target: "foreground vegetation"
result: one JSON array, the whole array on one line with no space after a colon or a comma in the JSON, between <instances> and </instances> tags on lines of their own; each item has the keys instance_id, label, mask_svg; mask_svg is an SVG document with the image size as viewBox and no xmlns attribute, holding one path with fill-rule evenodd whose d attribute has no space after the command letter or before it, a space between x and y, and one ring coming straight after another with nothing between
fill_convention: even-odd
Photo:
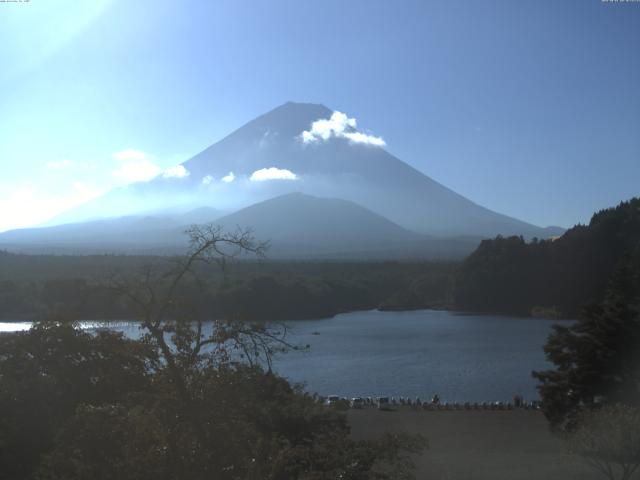
<instances>
[{"instance_id":1,"label":"foreground vegetation","mask_svg":"<svg viewBox=\"0 0 640 480\"><path fill-rule=\"evenodd\" d=\"M188 256L176 259L164 269L145 269L136 277L127 276L110 278L110 288L127 298L144 333L140 340L131 340L112 332L84 333L68 322L52 321L40 322L28 332L0 336L0 478L65 479L254 479L413 479L410 455L421 451L425 444L421 437L399 434L383 436L374 440L352 440L345 415L326 407L270 372L269 359L275 351L296 346L288 344L283 331L234 319L216 320L211 330L204 327L207 311L191 303L193 296L183 284L207 286L198 265L207 265L232 256L234 251L262 252L247 233L229 235L213 227L196 227L190 232L192 249Z\"/></svg>"},{"instance_id":2,"label":"foreground vegetation","mask_svg":"<svg viewBox=\"0 0 640 480\"><path fill-rule=\"evenodd\" d=\"M630 480L640 465L640 271L629 257L621 259L610 280L603 299L584 307L577 321L569 326L555 325L544 349L548 360L554 365L553 369L532 373L538 380L543 410L552 428L567 440L571 452L580 456L592 467L609 480Z\"/></svg>"},{"instance_id":3,"label":"foreground vegetation","mask_svg":"<svg viewBox=\"0 0 640 480\"><path fill-rule=\"evenodd\" d=\"M177 384L169 366L152 341L135 342L108 331L89 336L69 325L42 323L29 332L0 336L0 446L0 478L79 479L194 479L203 478L232 479L411 478L411 469L406 453L420 451L423 444L421 438L391 434L372 441L351 441L345 415L321 405L280 378L259 367L207 357L192 363L181 357L177 364L183 381Z\"/></svg>"},{"instance_id":4,"label":"foreground vegetation","mask_svg":"<svg viewBox=\"0 0 640 480\"><path fill-rule=\"evenodd\" d=\"M545 347L545 353L555 369L547 371L533 373L540 382L539 389L546 414L553 427L572 431L582 411L596 409L604 405L620 404L640 407L640 275L625 265L621 265L612 278L604 300L586 307L577 322L570 326L555 326Z\"/></svg>"}]
</instances>

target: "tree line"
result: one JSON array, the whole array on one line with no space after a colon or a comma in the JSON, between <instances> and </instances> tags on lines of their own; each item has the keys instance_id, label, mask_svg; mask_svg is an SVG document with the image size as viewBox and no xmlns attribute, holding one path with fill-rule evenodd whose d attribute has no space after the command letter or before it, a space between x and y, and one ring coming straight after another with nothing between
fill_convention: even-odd
<instances>
[{"instance_id":1,"label":"tree line","mask_svg":"<svg viewBox=\"0 0 640 480\"><path fill-rule=\"evenodd\" d=\"M524 241L522 237L498 237L492 240L485 240L460 266L455 278L454 299L456 308L471 311L509 313L527 315L539 313L564 318L577 318L583 306L594 301L598 302L604 299L609 279L621 262L636 270L640 264L640 198L634 198L615 207L596 212L592 217L588 225L576 225L558 239Z\"/></svg>"},{"instance_id":2,"label":"tree line","mask_svg":"<svg viewBox=\"0 0 640 480\"><path fill-rule=\"evenodd\" d=\"M413 263L391 262L370 263L350 262L245 262L235 263L224 271L205 265L198 265L199 274L208 278L205 290L193 280L181 284L182 293L212 318L232 317L259 321L323 318L349 311L372 309L412 309L449 306L451 301L455 264L419 262ZM129 298L108 286L106 279L115 275L130 275L145 269L160 269L172 259L157 257L131 257L127 265L120 256L59 257L49 256L36 257L6 253L0 256L0 265L5 273L4 279L0 273L0 318L15 319L27 318L32 319L42 318L51 313L73 319L131 319L134 312ZM15 279L8 272L16 272ZM69 271L77 267L78 272Z\"/></svg>"}]
</instances>

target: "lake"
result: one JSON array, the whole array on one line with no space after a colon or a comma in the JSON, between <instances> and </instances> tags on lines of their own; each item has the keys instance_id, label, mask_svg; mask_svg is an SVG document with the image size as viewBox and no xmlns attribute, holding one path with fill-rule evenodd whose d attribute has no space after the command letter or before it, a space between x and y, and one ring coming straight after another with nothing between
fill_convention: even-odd
<instances>
[{"instance_id":1,"label":"lake","mask_svg":"<svg viewBox=\"0 0 640 480\"><path fill-rule=\"evenodd\" d=\"M290 330L289 340L297 344L310 346L309 351L293 351L277 357L273 366L277 372L294 382L304 382L308 391L325 395L334 394L344 396L407 396L427 399L437 392L443 401L506 401L519 394L530 400L538 397L531 371L549 368L544 356L543 347L554 321L539 319L489 315L468 315L445 311L421 310L405 312L368 311L347 313L328 319L286 322ZM136 337L139 328L129 323L115 323L111 328ZM0 323L0 331L28 328L29 324L22 322L18 324ZM96 325L89 322L88 327Z\"/></svg>"}]
</instances>

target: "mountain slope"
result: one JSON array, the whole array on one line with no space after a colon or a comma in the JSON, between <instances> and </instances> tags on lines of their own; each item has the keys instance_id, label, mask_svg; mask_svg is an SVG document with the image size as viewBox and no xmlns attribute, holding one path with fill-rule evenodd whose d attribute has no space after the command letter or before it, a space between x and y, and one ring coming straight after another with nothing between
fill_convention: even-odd
<instances>
[{"instance_id":1,"label":"mountain slope","mask_svg":"<svg viewBox=\"0 0 640 480\"><path fill-rule=\"evenodd\" d=\"M421 240L422 236L407 230L355 203L339 199L318 198L299 193L291 193L261 202L219 219L217 223L228 229L232 229L237 226L251 226L257 239L268 239L271 245L271 251L279 254L294 253L300 254L305 252L309 254L376 251Z\"/></svg>"},{"instance_id":2,"label":"mountain slope","mask_svg":"<svg viewBox=\"0 0 640 480\"><path fill-rule=\"evenodd\" d=\"M129 216L35 228L21 229L0 233L0 247L23 252L93 253L118 252L142 253L151 248L153 253L168 252L185 245L185 237L183 232L190 224L212 222L222 214L218 211L208 207L202 207L182 214L159 214L143 216Z\"/></svg>"},{"instance_id":3,"label":"mountain slope","mask_svg":"<svg viewBox=\"0 0 640 480\"><path fill-rule=\"evenodd\" d=\"M441 240L409 231L381 216L353 202L340 199L320 198L300 193L291 193L261 202L219 219L215 222L230 230L240 226L251 226L257 239L269 241L268 258L357 258L362 259L403 258L458 259L471 252L479 242L479 238L466 238Z\"/></svg>"},{"instance_id":4,"label":"mountain slope","mask_svg":"<svg viewBox=\"0 0 640 480\"><path fill-rule=\"evenodd\" d=\"M310 130L316 121L323 120L326 126L333 112L323 105L293 103L289 102L253 120L184 163L189 175L183 178L165 178L161 176L147 183L138 183L110 193L72 213L75 219L85 219L117 208L122 215L122 208L136 208L137 204L159 208L169 205L210 206L223 209L234 210L281 195L298 191L315 196L351 200L410 230L437 236L473 236L492 237L498 234L546 237L558 230L550 231L492 211L480 206L442 185L390 154L383 147L357 141L355 124L348 123L341 135L329 130L327 137L304 143L302 133ZM252 175L259 170L271 168L286 170L297 176L295 180L254 181Z\"/></svg>"},{"instance_id":5,"label":"mountain slope","mask_svg":"<svg viewBox=\"0 0 640 480\"><path fill-rule=\"evenodd\" d=\"M461 259L478 245L480 238L439 239L412 232L361 206L346 200L315 197L299 193L291 193L263 201L217 219L213 222L231 232L239 228L252 228L256 240L269 242L267 257L273 259L395 259L405 258L442 259ZM191 212L182 217L128 217L0 233L0 249L34 253L151 253L162 254L183 252L187 245L187 239L184 234L185 226L197 217L202 217L202 212Z\"/></svg>"},{"instance_id":6,"label":"mountain slope","mask_svg":"<svg viewBox=\"0 0 640 480\"><path fill-rule=\"evenodd\" d=\"M193 175L192 180L210 175L216 178L233 171L236 176L250 174L258 169L273 167L289 170L302 177L298 182L280 182L270 186L275 193L297 190L314 195L342 198L354 201L381 214L406 228L425 233L440 235L470 235L493 236L497 234L521 234L527 236L547 236L544 230L530 224L491 211L472 202L435 181L392 155L382 148L352 142L344 138L333 138L320 144L306 145L300 140L300 135L316 120L329 118L333 112L322 105L298 104L289 102L254 120L183 164Z\"/></svg>"}]
</instances>

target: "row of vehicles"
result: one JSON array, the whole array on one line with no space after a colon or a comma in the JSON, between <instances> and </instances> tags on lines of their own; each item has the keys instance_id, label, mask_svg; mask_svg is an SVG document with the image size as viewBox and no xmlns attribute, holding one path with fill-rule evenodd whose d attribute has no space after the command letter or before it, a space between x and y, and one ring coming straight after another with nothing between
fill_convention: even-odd
<instances>
[{"instance_id":1,"label":"row of vehicles","mask_svg":"<svg viewBox=\"0 0 640 480\"><path fill-rule=\"evenodd\" d=\"M374 398L370 397L354 397L349 399L335 395L329 395L325 402L328 405L339 405L341 404L356 409L361 409L361 408L374 406L380 409L385 409L391 407L391 402L389 397L378 397Z\"/></svg>"},{"instance_id":2,"label":"row of vehicles","mask_svg":"<svg viewBox=\"0 0 640 480\"><path fill-rule=\"evenodd\" d=\"M513 403L509 402L466 402L462 403L456 402L441 402L437 395L430 401L422 402L419 398L413 399L401 397L397 399L394 397L354 397L350 399L336 395L329 395L324 402L327 405L337 405L357 409L361 409L367 407L375 407L381 410L390 409L392 406L405 405L416 407L421 407L426 410L509 410L516 408L539 410L541 406L538 401L534 401L526 402L521 399Z\"/></svg>"}]
</instances>

